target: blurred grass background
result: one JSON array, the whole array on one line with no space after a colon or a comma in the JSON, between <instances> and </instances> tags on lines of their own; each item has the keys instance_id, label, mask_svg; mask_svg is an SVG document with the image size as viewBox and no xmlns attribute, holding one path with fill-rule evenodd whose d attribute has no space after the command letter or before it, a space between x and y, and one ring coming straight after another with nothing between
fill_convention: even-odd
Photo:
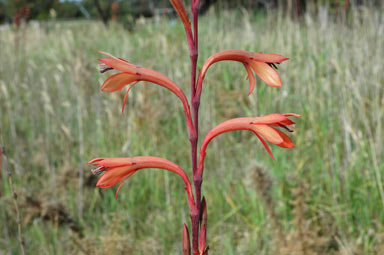
<instances>
[{"instance_id":1,"label":"blurred grass background","mask_svg":"<svg viewBox=\"0 0 384 255\"><path fill-rule=\"evenodd\" d=\"M208 205L208 241L212 254L384 254L383 132L384 96L384 19L382 10L360 8L351 10L345 22L329 17L326 8L317 15L307 12L299 23L277 12L255 14L242 10L205 15L200 21L200 40L199 67L211 54L225 49L236 48L257 52L278 53L291 58L278 68L284 84L280 89L268 87L258 79L255 92L249 98L245 71L241 64L231 62L222 62L211 67L205 80L200 115L200 141L211 128L228 118L290 112L302 114L292 135L296 148L288 150L273 146L276 162L271 159L254 136L247 132L236 132L218 137L208 148L203 189ZM182 24L165 18L154 23L141 18L131 33L115 23L106 28L99 22L50 22L38 27L29 26L25 29L0 31L0 144L5 148L0 201L0 254L18 254L17 223L5 167L12 172L21 212L25 246L28 254L181 254L182 223L190 223L183 183L173 175L162 171L150 170L138 173L123 186L117 202L114 198L115 188L103 190L95 187L97 178L92 176L86 163L92 158L149 155L163 157L175 162L191 173L189 145L182 108L178 99L166 90L151 84L141 83L132 90L124 115L120 112L123 93L101 93L99 87L108 75L98 73L97 50L105 51L140 65L160 71L178 83L187 94L189 90L189 57Z\"/></svg>"}]
</instances>

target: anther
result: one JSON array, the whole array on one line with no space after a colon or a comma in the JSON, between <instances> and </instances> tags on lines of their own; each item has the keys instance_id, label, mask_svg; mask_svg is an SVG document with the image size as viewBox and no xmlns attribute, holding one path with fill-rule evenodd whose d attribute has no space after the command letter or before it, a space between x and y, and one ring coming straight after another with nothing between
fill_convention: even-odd
<instances>
[{"instance_id":1,"label":"anther","mask_svg":"<svg viewBox=\"0 0 384 255\"><path fill-rule=\"evenodd\" d=\"M104 173L105 168L101 166L97 168L91 170L94 175L100 175L103 171Z\"/></svg>"}]
</instances>

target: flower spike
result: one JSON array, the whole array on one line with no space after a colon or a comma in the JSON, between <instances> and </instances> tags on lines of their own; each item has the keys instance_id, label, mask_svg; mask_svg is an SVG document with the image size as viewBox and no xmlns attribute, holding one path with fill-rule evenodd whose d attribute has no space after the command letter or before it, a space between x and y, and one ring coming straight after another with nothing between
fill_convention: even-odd
<instances>
[{"instance_id":1,"label":"flower spike","mask_svg":"<svg viewBox=\"0 0 384 255\"><path fill-rule=\"evenodd\" d=\"M99 174L104 173L97 182L96 186L103 188L107 188L111 187L120 182L119 186L116 193L116 200L117 198L118 192L123 182L130 177L139 170L147 168L155 168L167 170L177 174L182 178L186 186L185 190L186 189L188 196L189 205L193 208L195 207L191 184L187 175L179 166L172 162L162 158L149 156L143 156L139 157L115 158L97 158L92 160L87 164L93 164L96 168L91 171L94 173Z\"/></svg>"},{"instance_id":2,"label":"flower spike","mask_svg":"<svg viewBox=\"0 0 384 255\"><path fill-rule=\"evenodd\" d=\"M190 135L194 133L192 118L188 101L183 91L171 80L166 76L156 71L132 64L124 59L117 58L105 52L99 52L109 57L100 59L98 60L103 63L100 66L100 71L105 72L114 69L120 71L120 73L114 74L105 80L101 88L102 91L107 92L114 92L120 90L127 85L131 84L126 93L123 100L122 113L124 110L125 104L128 94L133 86L142 81L150 82L161 86L169 90L177 96L181 101L183 105L186 117L187 125Z\"/></svg>"},{"instance_id":3,"label":"flower spike","mask_svg":"<svg viewBox=\"0 0 384 255\"><path fill-rule=\"evenodd\" d=\"M242 50L232 49L230 50L225 50L215 54L208 58L204 64L201 70L198 78L197 93L200 96L202 88L202 83L205 77L205 75L209 67L213 64L220 61L225 61L227 60L241 62L244 66L248 74L249 84L249 93L250 95L255 86L255 77L253 73L254 72L268 85L274 87L281 87L282 83L281 79L279 75L274 68L277 68L274 64L279 64L287 60L287 58L278 54L256 53Z\"/></svg>"},{"instance_id":4,"label":"flower spike","mask_svg":"<svg viewBox=\"0 0 384 255\"><path fill-rule=\"evenodd\" d=\"M280 127L290 131L291 133L294 129L294 122L288 118L289 116L300 117L300 115L290 113L286 114L275 114L277 113L258 117L248 117L231 119L220 124L211 130L206 136L202 144L200 152L198 169L198 173L201 178L204 167L204 161L206 153L206 149L210 141L217 136L223 133L238 130L248 130L254 133L260 140L263 144L265 148L272 158L275 159L266 141L268 142L284 148L294 148L294 145L289 137L284 133L275 127Z\"/></svg>"}]
</instances>

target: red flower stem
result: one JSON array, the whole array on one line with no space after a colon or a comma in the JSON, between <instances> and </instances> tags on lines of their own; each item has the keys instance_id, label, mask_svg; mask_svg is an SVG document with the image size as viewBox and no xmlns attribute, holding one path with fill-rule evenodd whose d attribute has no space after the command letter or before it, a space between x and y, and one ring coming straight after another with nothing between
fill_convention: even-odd
<instances>
[{"instance_id":1,"label":"red flower stem","mask_svg":"<svg viewBox=\"0 0 384 255\"><path fill-rule=\"evenodd\" d=\"M193 29L194 37L193 43L194 41L193 47L188 47L190 48L191 70L191 100L194 122L195 132L195 136L191 141L192 166L193 170L193 175L196 198L196 212L191 211L192 229L192 246L193 254L199 254L199 234L200 218L201 196L201 186L202 180L196 175L197 171L197 147L199 127L198 124L198 113L200 98L196 98L196 74L198 55L198 9L200 0L192 0Z\"/></svg>"}]
</instances>

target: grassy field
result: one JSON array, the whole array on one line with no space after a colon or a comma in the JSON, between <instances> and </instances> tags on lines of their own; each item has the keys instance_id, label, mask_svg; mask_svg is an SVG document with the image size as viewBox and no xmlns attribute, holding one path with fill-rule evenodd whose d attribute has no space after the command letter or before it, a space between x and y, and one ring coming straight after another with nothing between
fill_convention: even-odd
<instances>
[{"instance_id":1,"label":"grassy field","mask_svg":"<svg viewBox=\"0 0 384 255\"><path fill-rule=\"evenodd\" d=\"M250 132L237 132L219 137L208 147L203 188L208 205L208 242L212 254L342 255L384 254L384 160L384 15L378 10L360 9L351 11L347 24L328 17L326 13L304 16L300 23L276 13L254 15L243 11L201 17L199 67L212 54L221 50L235 48L281 54L291 59L279 67L284 86L279 89L269 87L258 80L255 92L248 97L248 84L243 66L233 62L222 62L211 67L205 79L200 116L200 141L212 127L228 118L290 112L302 114L292 138L297 148L288 150L273 146L276 162L270 158L258 140ZM189 57L182 24L162 18L158 23L142 20L131 33L114 24L107 29L97 22L50 23L37 28L32 26L18 32L11 30L0 31L0 145L5 146L5 153L0 190L0 254L19 254L15 211L5 168L12 172L22 219L22 228L27 254L181 254L182 223L190 223L183 184L176 176L160 171L144 171L137 174L124 185L116 202L114 198L115 188L103 190L95 187L97 178L92 176L86 162L96 157L153 155L166 158L177 163L190 173L189 143L181 105L178 99L166 90L144 82L133 89L124 114L120 112L123 93L101 93L99 87L108 75L98 74L97 50L105 51L140 65L160 71L178 83L185 92L189 91Z\"/></svg>"}]
</instances>

